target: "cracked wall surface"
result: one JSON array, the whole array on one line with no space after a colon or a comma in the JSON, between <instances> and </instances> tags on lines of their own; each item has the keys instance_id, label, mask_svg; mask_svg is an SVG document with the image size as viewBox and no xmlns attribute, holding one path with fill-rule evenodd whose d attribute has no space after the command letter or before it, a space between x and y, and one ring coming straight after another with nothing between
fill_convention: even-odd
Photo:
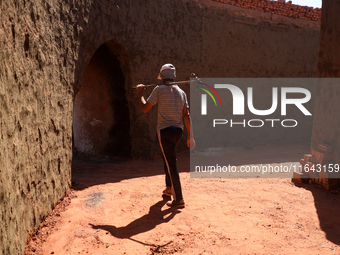
<instances>
[{"instance_id":1,"label":"cracked wall surface","mask_svg":"<svg viewBox=\"0 0 340 255\"><path fill-rule=\"evenodd\" d=\"M160 151L156 135L156 108L144 115L139 108L135 90L130 88L139 83L155 83L159 68L165 63L171 62L177 67L178 80L187 80L193 71L200 77L316 77L319 30L319 22L293 19L231 6L221 8L206 5L201 1L131 0L83 0L79 1L69 0L62 1L52 0L2 0L1 4L0 33L0 177L1 224L0 229L0 254L22 254L28 234L37 227L47 214L69 189L71 184L72 130L73 103L84 82L84 70L99 47L105 44L118 59L125 81L124 85L130 121L131 156L149 157Z\"/></svg>"}]
</instances>

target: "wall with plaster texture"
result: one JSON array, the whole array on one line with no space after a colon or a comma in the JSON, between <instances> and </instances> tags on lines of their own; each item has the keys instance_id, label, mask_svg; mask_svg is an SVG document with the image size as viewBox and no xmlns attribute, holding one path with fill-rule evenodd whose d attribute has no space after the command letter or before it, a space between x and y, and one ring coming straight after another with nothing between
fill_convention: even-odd
<instances>
[{"instance_id":1,"label":"wall with plaster texture","mask_svg":"<svg viewBox=\"0 0 340 255\"><path fill-rule=\"evenodd\" d=\"M0 38L0 192L0 254L22 254L29 231L38 227L40 223L53 207L67 192L71 184L72 136L73 86L74 82L75 62L77 58L77 43L76 20L71 10L78 7L65 2L61 3L54 1L14 1L1 1Z\"/></svg>"}]
</instances>

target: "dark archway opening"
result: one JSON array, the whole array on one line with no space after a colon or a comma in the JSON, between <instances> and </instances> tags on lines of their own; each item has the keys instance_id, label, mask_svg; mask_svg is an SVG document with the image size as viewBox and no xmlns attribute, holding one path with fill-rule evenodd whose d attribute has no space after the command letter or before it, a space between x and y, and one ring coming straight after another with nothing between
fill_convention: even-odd
<instances>
[{"instance_id":1,"label":"dark archway opening","mask_svg":"<svg viewBox=\"0 0 340 255\"><path fill-rule=\"evenodd\" d=\"M103 44L97 50L88 64L85 68L83 78L83 82L75 97L74 104L73 127L73 142L75 155L122 157L126 158L131 156L130 122L128 104L124 87L125 83L125 78L119 61L116 55L110 49L107 44Z\"/></svg>"}]
</instances>

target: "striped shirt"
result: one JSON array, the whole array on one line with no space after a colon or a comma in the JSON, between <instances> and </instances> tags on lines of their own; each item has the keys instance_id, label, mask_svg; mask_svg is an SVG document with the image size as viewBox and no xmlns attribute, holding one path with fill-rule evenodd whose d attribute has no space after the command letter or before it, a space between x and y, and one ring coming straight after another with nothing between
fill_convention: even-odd
<instances>
[{"instance_id":1,"label":"striped shirt","mask_svg":"<svg viewBox=\"0 0 340 255\"><path fill-rule=\"evenodd\" d=\"M156 86L147 100L150 104L154 105L158 103L158 114L157 131L168 127L177 127L183 129L184 125L183 124L183 108L189 108L185 92L176 85L159 85Z\"/></svg>"}]
</instances>

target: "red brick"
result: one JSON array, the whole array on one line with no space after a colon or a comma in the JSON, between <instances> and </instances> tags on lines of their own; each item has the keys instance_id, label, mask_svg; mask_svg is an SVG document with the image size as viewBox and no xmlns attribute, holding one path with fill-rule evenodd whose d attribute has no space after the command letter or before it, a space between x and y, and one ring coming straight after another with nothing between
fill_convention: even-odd
<instances>
[{"instance_id":1,"label":"red brick","mask_svg":"<svg viewBox=\"0 0 340 255\"><path fill-rule=\"evenodd\" d=\"M284 0L276 1L251 0L227 0L223 2L231 5L239 6L243 8L253 9L263 11L280 15L287 16L295 18L300 17L298 18L313 20L321 20L321 8L314 8L305 6L301 6L293 4L289 0L286 4ZM213 1L222 2L222 0L211 0ZM266 6L269 8L264 9L262 8ZM301 13L301 15L298 14Z\"/></svg>"},{"instance_id":2,"label":"red brick","mask_svg":"<svg viewBox=\"0 0 340 255\"><path fill-rule=\"evenodd\" d=\"M331 160L327 159L321 159L314 156L313 155L312 162L315 164L324 165L333 164L334 162L334 161L332 158Z\"/></svg>"},{"instance_id":3,"label":"red brick","mask_svg":"<svg viewBox=\"0 0 340 255\"><path fill-rule=\"evenodd\" d=\"M339 184L338 179L323 179L323 183L322 185L325 189L330 190L332 190L337 189Z\"/></svg>"},{"instance_id":4,"label":"red brick","mask_svg":"<svg viewBox=\"0 0 340 255\"><path fill-rule=\"evenodd\" d=\"M318 149L321 153L322 152L326 154L329 154L333 152L333 147L324 143L318 145Z\"/></svg>"},{"instance_id":5,"label":"red brick","mask_svg":"<svg viewBox=\"0 0 340 255\"><path fill-rule=\"evenodd\" d=\"M326 160L333 160L333 154L326 154L321 152L317 150L316 150L312 152L312 155L319 159Z\"/></svg>"},{"instance_id":6,"label":"red brick","mask_svg":"<svg viewBox=\"0 0 340 255\"><path fill-rule=\"evenodd\" d=\"M310 154L304 154L304 160L307 161L312 162L312 157L314 157Z\"/></svg>"},{"instance_id":7,"label":"red brick","mask_svg":"<svg viewBox=\"0 0 340 255\"><path fill-rule=\"evenodd\" d=\"M304 178L302 178L303 174L302 173L294 172L293 175L292 182L297 183L302 183L302 179Z\"/></svg>"}]
</instances>

